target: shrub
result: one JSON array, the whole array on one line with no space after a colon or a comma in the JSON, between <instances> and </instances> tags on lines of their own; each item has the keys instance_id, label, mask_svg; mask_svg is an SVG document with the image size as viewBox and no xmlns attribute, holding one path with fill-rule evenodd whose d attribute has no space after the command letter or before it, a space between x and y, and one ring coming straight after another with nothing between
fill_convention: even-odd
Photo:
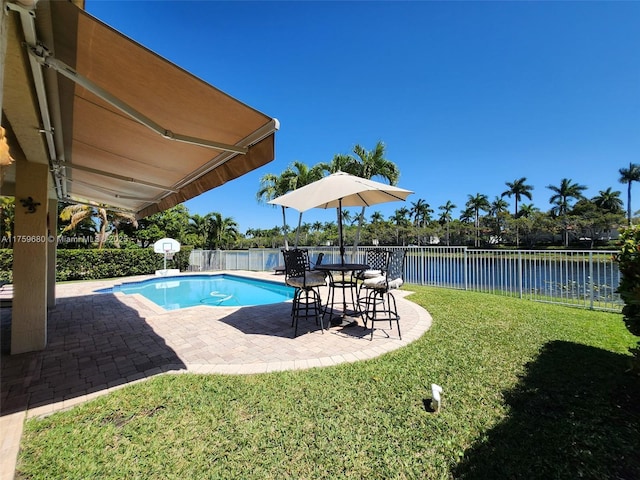
<instances>
[{"instance_id":1,"label":"shrub","mask_svg":"<svg viewBox=\"0 0 640 480\"><path fill-rule=\"evenodd\" d=\"M56 281L83 280L91 280L138 275L151 274L155 271L163 268L163 256L155 253L151 248L140 249L57 249ZM0 280L12 282L12 272L13 250L3 248L0 252ZM167 261L167 268L176 268L182 271L187 270L189 257L192 247L181 247L181 251L174 256L173 260Z\"/></svg>"},{"instance_id":2,"label":"shrub","mask_svg":"<svg viewBox=\"0 0 640 480\"><path fill-rule=\"evenodd\" d=\"M0 249L0 281L12 283L12 274L13 252L11 249Z\"/></svg>"},{"instance_id":3,"label":"shrub","mask_svg":"<svg viewBox=\"0 0 640 480\"><path fill-rule=\"evenodd\" d=\"M617 290L625 304L622 311L626 327L634 336L640 336L640 228L634 225L623 229L620 236L621 243L619 252L615 256L617 263L618 261L621 278L619 286ZM637 347L631 351L634 355L634 370L640 374L640 341Z\"/></svg>"}]
</instances>

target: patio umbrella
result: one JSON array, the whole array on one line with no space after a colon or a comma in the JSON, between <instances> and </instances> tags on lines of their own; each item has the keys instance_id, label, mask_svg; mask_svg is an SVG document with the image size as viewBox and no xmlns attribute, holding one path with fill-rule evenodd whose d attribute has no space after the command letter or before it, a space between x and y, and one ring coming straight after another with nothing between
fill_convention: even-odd
<instances>
[{"instance_id":1,"label":"patio umbrella","mask_svg":"<svg viewBox=\"0 0 640 480\"><path fill-rule=\"evenodd\" d=\"M267 203L293 208L301 212L314 208L336 208L338 217L339 241L341 260L344 264L344 249L342 229L342 207L367 206L394 201L403 201L414 192L394 186L359 177L343 172L337 172L272 200Z\"/></svg>"}]
</instances>

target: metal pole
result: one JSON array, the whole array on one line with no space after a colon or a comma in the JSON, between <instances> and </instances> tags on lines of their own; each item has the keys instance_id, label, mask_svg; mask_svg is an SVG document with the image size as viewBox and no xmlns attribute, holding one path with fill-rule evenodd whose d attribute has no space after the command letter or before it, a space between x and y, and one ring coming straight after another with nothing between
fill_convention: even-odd
<instances>
[{"instance_id":1,"label":"metal pole","mask_svg":"<svg viewBox=\"0 0 640 480\"><path fill-rule=\"evenodd\" d=\"M519 289L519 295L522 300L523 297L523 279L522 258L522 253L519 249L518 252L518 267Z\"/></svg>"},{"instance_id":2,"label":"metal pole","mask_svg":"<svg viewBox=\"0 0 640 480\"><path fill-rule=\"evenodd\" d=\"M468 260L468 248L464 246L463 254L464 252L463 258L464 262L463 266L464 284L464 289L468 291L468 268L467 264Z\"/></svg>"},{"instance_id":3,"label":"metal pole","mask_svg":"<svg viewBox=\"0 0 640 480\"><path fill-rule=\"evenodd\" d=\"M593 253L589 251L589 280L588 284L590 289L590 309L593 310L594 304L594 295L593 274Z\"/></svg>"}]
</instances>

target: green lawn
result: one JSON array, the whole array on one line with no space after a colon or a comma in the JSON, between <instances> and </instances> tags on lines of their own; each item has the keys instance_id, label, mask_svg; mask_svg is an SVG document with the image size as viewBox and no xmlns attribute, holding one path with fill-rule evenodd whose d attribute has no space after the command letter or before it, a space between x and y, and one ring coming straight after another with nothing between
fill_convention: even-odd
<instances>
[{"instance_id":1,"label":"green lawn","mask_svg":"<svg viewBox=\"0 0 640 480\"><path fill-rule=\"evenodd\" d=\"M628 349L636 340L626 330L619 314L587 311L479 293L411 286L416 293L409 298L425 307L433 316L433 327L417 342L373 360L327 368L245 376L205 375L167 375L126 388L66 412L27 421L18 467L19 478L220 479L448 478L507 479L640 478L639 419L640 379L627 373ZM443 408L437 413L430 410L431 382L443 386Z\"/></svg>"}]
</instances>

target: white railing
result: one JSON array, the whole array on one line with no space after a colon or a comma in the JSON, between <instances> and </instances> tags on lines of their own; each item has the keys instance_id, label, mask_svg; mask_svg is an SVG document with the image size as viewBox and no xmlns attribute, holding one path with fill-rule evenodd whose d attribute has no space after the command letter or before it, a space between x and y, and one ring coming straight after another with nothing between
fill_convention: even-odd
<instances>
[{"instance_id":1,"label":"white railing","mask_svg":"<svg viewBox=\"0 0 640 480\"><path fill-rule=\"evenodd\" d=\"M385 247L390 248L404 248L407 252L405 266L405 279L407 283L486 292L544 302L548 302L601 310L620 311L623 303L616 291L620 281L620 274L616 263L613 259L614 251L536 250L479 250L462 247ZM283 263L281 249L252 249L248 250L213 251L193 250L190 259L190 271L237 270L272 271ZM324 263L340 263L338 247L308 247L312 261L320 251L324 253ZM349 262L364 262L366 247L360 247L354 256L350 246L346 251L345 260Z\"/></svg>"}]
</instances>

